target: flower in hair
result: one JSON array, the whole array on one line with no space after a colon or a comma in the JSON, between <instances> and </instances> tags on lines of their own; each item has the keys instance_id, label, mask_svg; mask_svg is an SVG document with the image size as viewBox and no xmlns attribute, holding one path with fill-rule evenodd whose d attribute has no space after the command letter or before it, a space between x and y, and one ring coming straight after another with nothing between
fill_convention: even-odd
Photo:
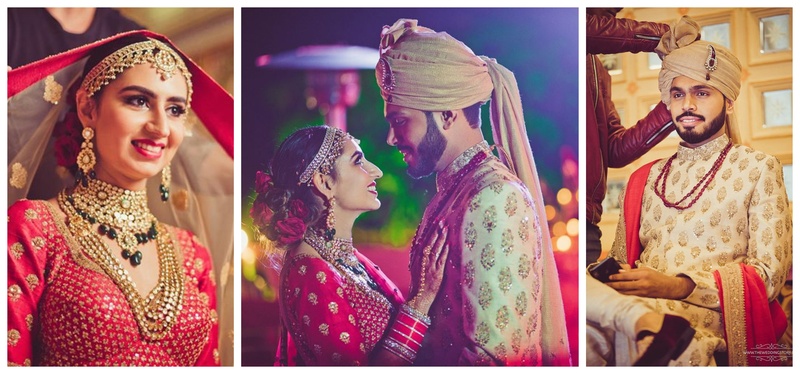
<instances>
[{"instance_id":1,"label":"flower in hair","mask_svg":"<svg viewBox=\"0 0 800 374\"><path fill-rule=\"evenodd\" d=\"M250 215L254 222L257 227L261 228L265 227L270 224L270 222L274 213L267 205L265 201L261 198L257 198L254 202L252 206L250 211Z\"/></svg>"},{"instance_id":2,"label":"flower in hair","mask_svg":"<svg viewBox=\"0 0 800 374\"><path fill-rule=\"evenodd\" d=\"M258 194L262 194L266 193L268 189L272 187L272 177L268 174L261 171L258 171L256 175L255 189Z\"/></svg>"},{"instance_id":3,"label":"flower in hair","mask_svg":"<svg viewBox=\"0 0 800 374\"><path fill-rule=\"evenodd\" d=\"M299 218L291 216L276 223L276 229L279 234L278 240L280 244L285 245L294 243L302 239L306 230L306 226L303 220Z\"/></svg>"},{"instance_id":4,"label":"flower in hair","mask_svg":"<svg viewBox=\"0 0 800 374\"><path fill-rule=\"evenodd\" d=\"M302 200L298 199L292 199L289 204L289 212L291 216L299 218L305 220L307 217L309 212Z\"/></svg>"},{"instance_id":5,"label":"flower in hair","mask_svg":"<svg viewBox=\"0 0 800 374\"><path fill-rule=\"evenodd\" d=\"M53 134L56 139L54 145L56 159L58 165L71 169L77 165L77 157L81 147L81 136L82 126L76 112L72 111L68 111L62 121L57 124Z\"/></svg>"}]
</instances>

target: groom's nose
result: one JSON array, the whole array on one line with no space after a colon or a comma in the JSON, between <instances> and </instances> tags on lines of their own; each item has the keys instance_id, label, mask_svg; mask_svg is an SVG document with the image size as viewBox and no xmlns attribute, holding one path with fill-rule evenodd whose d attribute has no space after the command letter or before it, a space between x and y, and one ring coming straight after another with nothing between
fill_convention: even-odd
<instances>
[{"instance_id":1,"label":"groom's nose","mask_svg":"<svg viewBox=\"0 0 800 374\"><path fill-rule=\"evenodd\" d=\"M395 146L397 143L397 139L396 139L394 131L392 127L390 125L386 141L388 145L393 146Z\"/></svg>"}]
</instances>

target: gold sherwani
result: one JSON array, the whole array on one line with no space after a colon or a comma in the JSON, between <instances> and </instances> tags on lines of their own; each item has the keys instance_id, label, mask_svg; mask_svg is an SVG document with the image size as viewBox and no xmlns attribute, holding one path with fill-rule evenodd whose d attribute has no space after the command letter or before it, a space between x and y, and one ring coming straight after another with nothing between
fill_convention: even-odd
<instances>
[{"instance_id":1,"label":"gold sherwani","mask_svg":"<svg viewBox=\"0 0 800 374\"><path fill-rule=\"evenodd\" d=\"M547 223L538 221L528 189L491 153L487 144L482 141L461 155L444 171L437 176L437 193L427 207L412 249L410 266L415 283L419 278L422 248L432 233L438 230L438 222L443 219L448 228L449 255L441 289L429 312L432 321L415 364L420 365L534 365L548 361L547 352L542 353L542 313L540 309L543 289L542 240L547 240ZM472 166L468 163L479 153L484 153L486 158Z\"/></svg>"},{"instance_id":2,"label":"gold sherwani","mask_svg":"<svg viewBox=\"0 0 800 374\"><path fill-rule=\"evenodd\" d=\"M683 300L641 298L658 312L680 315L688 320L697 332L689 348L672 365L715 365L714 352L727 351L718 290L713 271L719 270L721 276L737 271L739 262L752 266L763 280L770 300L776 297L785 281L792 262L792 221L780 162L774 157L741 145L734 145L714 178L694 205L684 210L668 208L654 192L655 179L665 166L666 160L657 161L650 170L642 201L641 226L639 236L643 249L637 265L649 267L670 276L683 275L692 279L696 285L694 291ZM687 194L710 169L730 139L724 135L695 149L680 146L666 181L667 201L676 202ZM625 243L626 225L621 215L611 255L623 262L627 262ZM619 200L624 204L624 195Z\"/></svg>"}]
</instances>

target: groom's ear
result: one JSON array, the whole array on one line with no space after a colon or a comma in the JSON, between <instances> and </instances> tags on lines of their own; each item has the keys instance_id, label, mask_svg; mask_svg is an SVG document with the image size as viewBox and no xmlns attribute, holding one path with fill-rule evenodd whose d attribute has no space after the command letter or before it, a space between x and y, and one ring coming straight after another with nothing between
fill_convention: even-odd
<instances>
[{"instance_id":1,"label":"groom's ear","mask_svg":"<svg viewBox=\"0 0 800 374\"><path fill-rule=\"evenodd\" d=\"M312 178L312 182L316 189L321 193L327 198L330 198L333 194L331 183L331 177L318 172L315 172Z\"/></svg>"}]
</instances>

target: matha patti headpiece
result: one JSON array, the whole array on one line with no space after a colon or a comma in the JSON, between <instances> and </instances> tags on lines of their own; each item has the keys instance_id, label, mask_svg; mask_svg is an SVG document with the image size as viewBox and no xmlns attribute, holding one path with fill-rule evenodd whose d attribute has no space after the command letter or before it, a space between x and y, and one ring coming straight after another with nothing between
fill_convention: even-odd
<instances>
[{"instance_id":1,"label":"matha patti headpiece","mask_svg":"<svg viewBox=\"0 0 800 374\"><path fill-rule=\"evenodd\" d=\"M352 137L343 131L332 127L327 127L325 137L319 150L314 157L311 162L300 176L298 184L310 184L310 181L315 171L318 171L323 174L330 174L336 160L343 152L345 139Z\"/></svg>"},{"instance_id":2,"label":"matha patti headpiece","mask_svg":"<svg viewBox=\"0 0 800 374\"><path fill-rule=\"evenodd\" d=\"M81 87L91 97L104 86L112 81L127 68L144 63L151 63L163 80L170 79L178 70L185 78L187 85L187 107L190 106L192 91L191 74L180 55L165 43L154 39L131 44L120 49L107 56L99 63L91 69L82 82Z\"/></svg>"}]
</instances>

